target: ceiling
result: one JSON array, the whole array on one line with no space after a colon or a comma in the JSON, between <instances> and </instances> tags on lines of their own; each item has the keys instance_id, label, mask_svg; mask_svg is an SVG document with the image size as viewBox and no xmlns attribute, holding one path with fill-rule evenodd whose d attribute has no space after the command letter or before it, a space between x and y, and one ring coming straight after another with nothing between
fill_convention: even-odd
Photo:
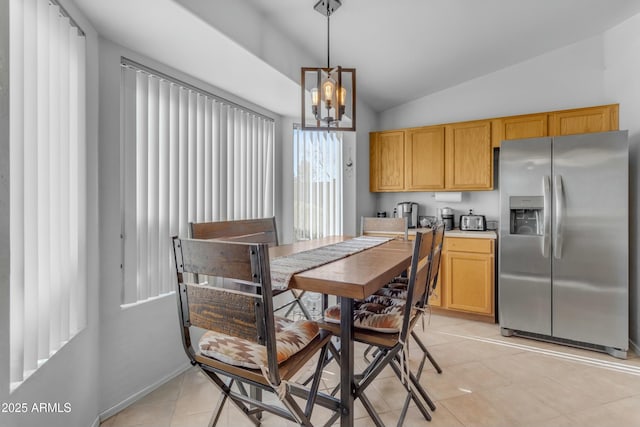
<instances>
[{"instance_id":1,"label":"ceiling","mask_svg":"<svg viewBox=\"0 0 640 427\"><path fill-rule=\"evenodd\" d=\"M374 111L380 112L415 99L490 73L544 53L602 33L640 12L640 0L342 0L343 5L331 18L331 64L357 68L358 94ZM316 0L134 0L75 0L90 18L98 30L114 40L171 65L195 76L281 114L297 115L293 106L299 99L297 80L300 66L326 65L327 50L326 18L312 8ZM210 63L212 46L223 46L234 52L222 62ZM232 66L236 60L262 70L251 76L240 74L241 65ZM212 77L211 69L219 69L230 66L227 76Z\"/></svg>"}]
</instances>

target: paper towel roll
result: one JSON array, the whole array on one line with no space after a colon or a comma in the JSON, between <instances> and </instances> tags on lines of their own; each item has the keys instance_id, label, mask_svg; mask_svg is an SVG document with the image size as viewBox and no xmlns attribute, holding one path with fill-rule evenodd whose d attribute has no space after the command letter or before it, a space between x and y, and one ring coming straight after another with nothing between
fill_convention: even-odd
<instances>
[{"instance_id":1,"label":"paper towel roll","mask_svg":"<svg viewBox=\"0 0 640 427\"><path fill-rule=\"evenodd\" d=\"M435 200L439 202L461 202L462 198L462 193L460 192L436 192L435 195Z\"/></svg>"}]
</instances>

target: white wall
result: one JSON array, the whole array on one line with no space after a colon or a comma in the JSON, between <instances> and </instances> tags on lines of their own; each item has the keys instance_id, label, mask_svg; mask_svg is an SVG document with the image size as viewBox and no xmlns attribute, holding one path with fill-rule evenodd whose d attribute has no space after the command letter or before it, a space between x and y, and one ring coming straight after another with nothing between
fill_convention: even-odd
<instances>
[{"instance_id":1,"label":"white wall","mask_svg":"<svg viewBox=\"0 0 640 427\"><path fill-rule=\"evenodd\" d=\"M605 61L606 68L604 74L605 92L620 104L620 129L629 129L630 157L630 180L629 184L630 196L629 202L630 232L630 337L636 353L640 354L640 316L639 309L640 305L639 276L638 266L640 262L640 237L638 223L638 219L640 212L640 198L638 194L640 187L640 173L639 169L640 159L640 60L638 54L640 50L640 13L605 33L604 41Z\"/></svg>"},{"instance_id":2,"label":"white wall","mask_svg":"<svg viewBox=\"0 0 640 427\"><path fill-rule=\"evenodd\" d=\"M457 86L385 111L380 116L380 130L497 117L618 102L614 98L605 95L603 77L604 65L602 36L597 36L551 52ZM437 208L447 206L453 208L457 223L459 214L464 214L473 209L474 213L486 215L488 220L497 220L499 215L498 158L496 153L494 165L494 191L464 192L460 203L435 202L433 193L422 192L408 193L378 193L376 209L391 213L396 203L402 201L412 201L420 204L420 215L435 215Z\"/></svg>"},{"instance_id":3,"label":"white wall","mask_svg":"<svg viewBox=\"0 0 640 427\"><path fill-rule=\"evenodd\" d=\"M35 413L10 415L6 413L0 413L0 425L4 427L44 425L57 427L97 425L99 384L98 371L100 356L99 351L98 262L99 258L98 247L98 135L98 57L97 34L90 24L71 2L62 0L61 4L68 10L86 33L87 53L87 185L88 198L87 216L88 302L88 325L32 375L14 393L9 394L9 226L9 128L8 124L9 104L8 84L9 80L9 43L8 0L0 0L0 241L4 243L0 247L0 402L26 402L29 406L36 402L71 404L71 413L42 414Z\"/></svg>"}]
</instances>

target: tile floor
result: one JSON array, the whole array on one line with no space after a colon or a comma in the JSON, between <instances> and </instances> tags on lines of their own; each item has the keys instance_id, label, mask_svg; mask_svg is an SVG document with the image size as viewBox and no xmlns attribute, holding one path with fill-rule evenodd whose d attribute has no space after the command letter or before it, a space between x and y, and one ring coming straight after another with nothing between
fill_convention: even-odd
<instances>
[{"instance_id":1,"label":"tile floor","mask_svg":"<svg viewBox=\"0 0 640 427\"><path fill-rule=\"evenodd\" d=\"M439 376L427 361L421 381L437 405L431 423L427 423L415 407L410 408L404 426L492 426L552 426L556 427L573 426L640 426L640 358L630 352L629 359L624 361L599 353L520 338L505 338L500 335L498 325L433 314L423 333L419 324L416 329L444 370ZM215 386L195 368L190 369L117 414L102 422L101 427L205 427L219 395ZM403 388L388 368L371 386L367 394L386 425L395 425L404 399ZM220 427L240 427L253 425L236 409L227 403L219 423ZM360 404L356 403L355 418L357 426L371 426L372 422ZM324 387L329 388L338 381L337 370L330 365L323 375ZM262 426L295 425L270 414L264 414ZM312 420L321 424L329 415L317 409ZM417 359L419 351L415 345L410 347L411 360ZM362 347L356 344L356 355L362 355ZM364 366L360 357L356 362L356 368Z\"/></svg>"}]
</instances>

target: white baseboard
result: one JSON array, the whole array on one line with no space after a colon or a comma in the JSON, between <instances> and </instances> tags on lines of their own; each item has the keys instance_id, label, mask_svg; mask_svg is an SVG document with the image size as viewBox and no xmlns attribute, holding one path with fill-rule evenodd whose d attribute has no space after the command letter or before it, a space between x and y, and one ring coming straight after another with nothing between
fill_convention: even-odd
<instances>
[{"instance_id":1,"label":"white baseboard","mask_svg":"<svg viewBox=\"0 0 640 427\"><path fill-rule=\"evenodd\" d=\"M101 413L100 414L97 420L98 424L95 424L91 427L99 427L99 423L116 414L137 401L187 370L193 365L187 362L176 370L162 378L156 382L148 386L119 403Z\"/></svg>"},{"instance_id":2,"label":"white baseboard","mask_svg":"<svg viewBox=\"0 0 640 427\"><path fill-rule=\"evenodd\" d=\"M99 427L101 420L99 415L94 421L91 426L92 427Z\"/></svg>"},{"instance_id":3,"label":"white baseboard","mask_svg":"<svg viewBox=\"0 0 640 427\"><path fill-rule=\"evenodd\" d=\"M636 355L640 356L640 346L636 343L634 341L630 340L629 343L629 348L634 351Z\"/></svg>"}]
</instances>

